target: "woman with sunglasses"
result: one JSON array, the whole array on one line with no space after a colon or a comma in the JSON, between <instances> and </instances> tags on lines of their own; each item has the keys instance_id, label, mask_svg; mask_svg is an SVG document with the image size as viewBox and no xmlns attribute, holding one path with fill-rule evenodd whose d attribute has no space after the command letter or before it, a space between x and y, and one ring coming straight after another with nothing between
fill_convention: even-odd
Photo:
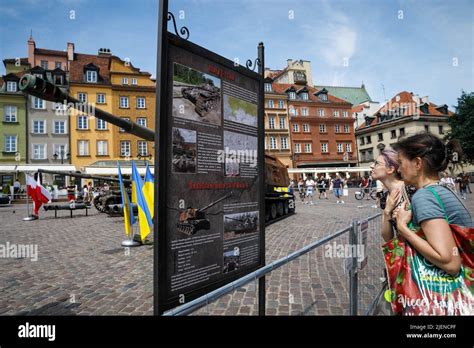
<instances>
[{"instance_id":1,"label":"woman with sunglasses","mask_svg":"<svg viewBox=\"0 0 474 348\"><path fill-rule=\"evenodd\" d=\"M371 169L371 175L374 180L379 180L387 190L380 196L380 208L383 209L382 222L382 229L381 233L384 240L389 241L394 237L395 223L392 218L394 210L400 205L404 198L403 197L402 190L406 190L407 195L413 191L409 188L405 188L404 182L401 180L401 176L398 172L399 168L398 159L398 153L392 149L384 149L381 153L370 167Z\"/></svg>"}]
</instances>

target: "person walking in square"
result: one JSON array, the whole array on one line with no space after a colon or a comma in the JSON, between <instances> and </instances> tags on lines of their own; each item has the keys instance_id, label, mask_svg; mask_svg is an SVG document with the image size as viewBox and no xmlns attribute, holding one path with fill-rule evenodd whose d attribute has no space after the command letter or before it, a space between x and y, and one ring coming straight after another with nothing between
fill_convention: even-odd
<instances>
[{"instance_id":1,"label":"person walking in square","mask_svg":"<svg viewBox=\"0 0 474 348\"><path fill-rule=\"evenodd\" d=\"M306 181L305 183L306 187L306 197L308 197L310 206L311 205L313 205L314 188L316 184L312 177L313 176L309 176ZM307 201L306 203L308 203Z\"/></svg>"},{"instance_id":2,"label":"person walking in square","mask_svg":"<svg viewBox=\"0 0 474 348\"><path fill-rule=\"evenodd\" d=\"M321 195L323 195L326 200L328 200L327 194L326 192L328 184L326 179L325 179L324 175L321 175L317 182L319 194L319 199L321 199Z\"/></svg>"},{"instance_id":3,"label":"person walking in square","mask_svg":"<svg viewBox=\"0 0 474 348\"><path fill-rule=\"evenodd\" d=\"M332 184L334 192L335 197L336 195L337 202L335 203L340 204L338 203L344 204L344 202L342 199L343 194L342 190L343 186L343 181L340 176L341 175L337 174L335 179L333 179Z\"/></svg>"}]
</instances>

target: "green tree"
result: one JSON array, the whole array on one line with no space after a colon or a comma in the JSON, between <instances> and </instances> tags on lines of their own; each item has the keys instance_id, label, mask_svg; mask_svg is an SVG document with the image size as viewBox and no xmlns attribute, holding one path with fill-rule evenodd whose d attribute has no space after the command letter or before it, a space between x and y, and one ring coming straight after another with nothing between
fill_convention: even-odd
<instances>
[{"instance_id":1,"label":"green tree","mask_svg":"<svg viewBox=\"0 0 474 348\"><path fill-rule=\"evenodd\" d=\"M447 136L448 139L453 140L457 140L461 146L463 151L463 160L468 163L474 163L474 92L467 93L463 91L461 95L458 99L458 104L456 108L455 114L450 117L448 121L451 129Z\"/></svg>"}]
</instances>

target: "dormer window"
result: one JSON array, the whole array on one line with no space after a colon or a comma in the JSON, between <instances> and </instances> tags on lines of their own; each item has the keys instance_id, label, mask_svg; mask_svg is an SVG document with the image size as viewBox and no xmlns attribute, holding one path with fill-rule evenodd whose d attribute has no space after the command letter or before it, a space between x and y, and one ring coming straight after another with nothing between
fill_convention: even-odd
<instances>
[{"instance_id":1,"label":"dormer window","mask_svg":"<svg viewBox=\"0 0 474 348\"><path fill-rule=\"evenodd\" d=\"M7 84L7 92L17 92L17 82L12 81L8 81Z\"/></svg>"},{"instance_id":2,"label":"dormer window","mask_svg":"<svg viewBox=\"0 0 474 348\"><path fill-rule=\"evenodd\" d=\"M429 112L429 106L426 102L424 105L423 103L420 107L420 111L425 114L428 114Z\"/></svg>"},{"instance_id":3,"label":"dormer window","mask_svg":"<svg viewBox=\"0 0 474 348\"><path fill-rule=\"evenodd\" d=\"M448 115L448 107L447 105L444 105L436 107L436 110L443 114Z\"/></svg>"},{"instance_id":4,"label":"dormer window","mask_svg":"<svg viewBox=\"0 0 474 348\"><path fill-rule=\"evenodd\" d=\"M272 92L272 87L271 83L266 83L264 84L265 90L265 92Z\"/></svg>"},{"instance_id":5,"label":"dormer window","mask_svg":"<svg viewBox=\"0 0 474 348\"><path fill-rule=\"evenodd\" d=\"M322 101L327 101L327 99L328 101L327 94L323 93L319 95L319 99Z\"/></svg>"},{"instance_id":6,"label":"dormer window","mask_svg":"<svg viewBox=\"0 0 474 348\"><path fill-rule=\"evenodd\" d=\"M303 92L302 94L301 92L301 97L303 100L307 100L309 99L308 94L307 92Z\"/></svg>"},{"instance_id":7,"label":"dormer window","mask_svg":"<svg viewBox=\"0 0 474 348\"><path fill-rule=\"evenodd\" d=\"M291 100L295 100L296 98L296 92L292 91L290 91L289 94L289 99Z\"/></svg>"},{"instance_id":8,"label":"dormer window","mask_svg":"<svg viewBox=\"0 0 474 348\"><path fill-rule=\"evenodd\" d=\"M86 82L93 83L97 83L97 71L87 70L86 73Z\"/></svg>"},{"instance_id":9,"label":"dormer window","mask_svg":"<svg viewBox=\"0 0 474 348\"><path fill-rule=\"evenodd\" d=\"M63 85L63 76L61 75L54 75L54 84L57 85Z\"/></svg>"}]
</instances>

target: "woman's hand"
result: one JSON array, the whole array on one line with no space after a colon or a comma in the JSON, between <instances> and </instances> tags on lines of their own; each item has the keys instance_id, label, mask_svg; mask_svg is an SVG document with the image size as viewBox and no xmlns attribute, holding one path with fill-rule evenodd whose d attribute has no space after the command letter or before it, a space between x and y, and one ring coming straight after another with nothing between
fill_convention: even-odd
<instances>
[{"instance_id":1,"label":"woman's hand","mask_svg":"<svg viewBox=\"0 0 474 348\"><path fill-rule=\"evenodd\" d=\"M386 215L390 215L392 213L399 201L401 193L400 188L398 188L396 189L391 191L388 196L387 198L385 210Z\"/></svg>"},{"instance_id":2,"label":"woman's hand","mask_svg":"<svg viewBox=\"0 0 474 348\"><path fill-rule=\"evenodd\" d=\"M405 200L400 207L396 210L395 218L397 223L397 228L400 232L405 230L405 228L412 218L412 211L407 209L407 203Z\"/></svg>"}]
</instances>

